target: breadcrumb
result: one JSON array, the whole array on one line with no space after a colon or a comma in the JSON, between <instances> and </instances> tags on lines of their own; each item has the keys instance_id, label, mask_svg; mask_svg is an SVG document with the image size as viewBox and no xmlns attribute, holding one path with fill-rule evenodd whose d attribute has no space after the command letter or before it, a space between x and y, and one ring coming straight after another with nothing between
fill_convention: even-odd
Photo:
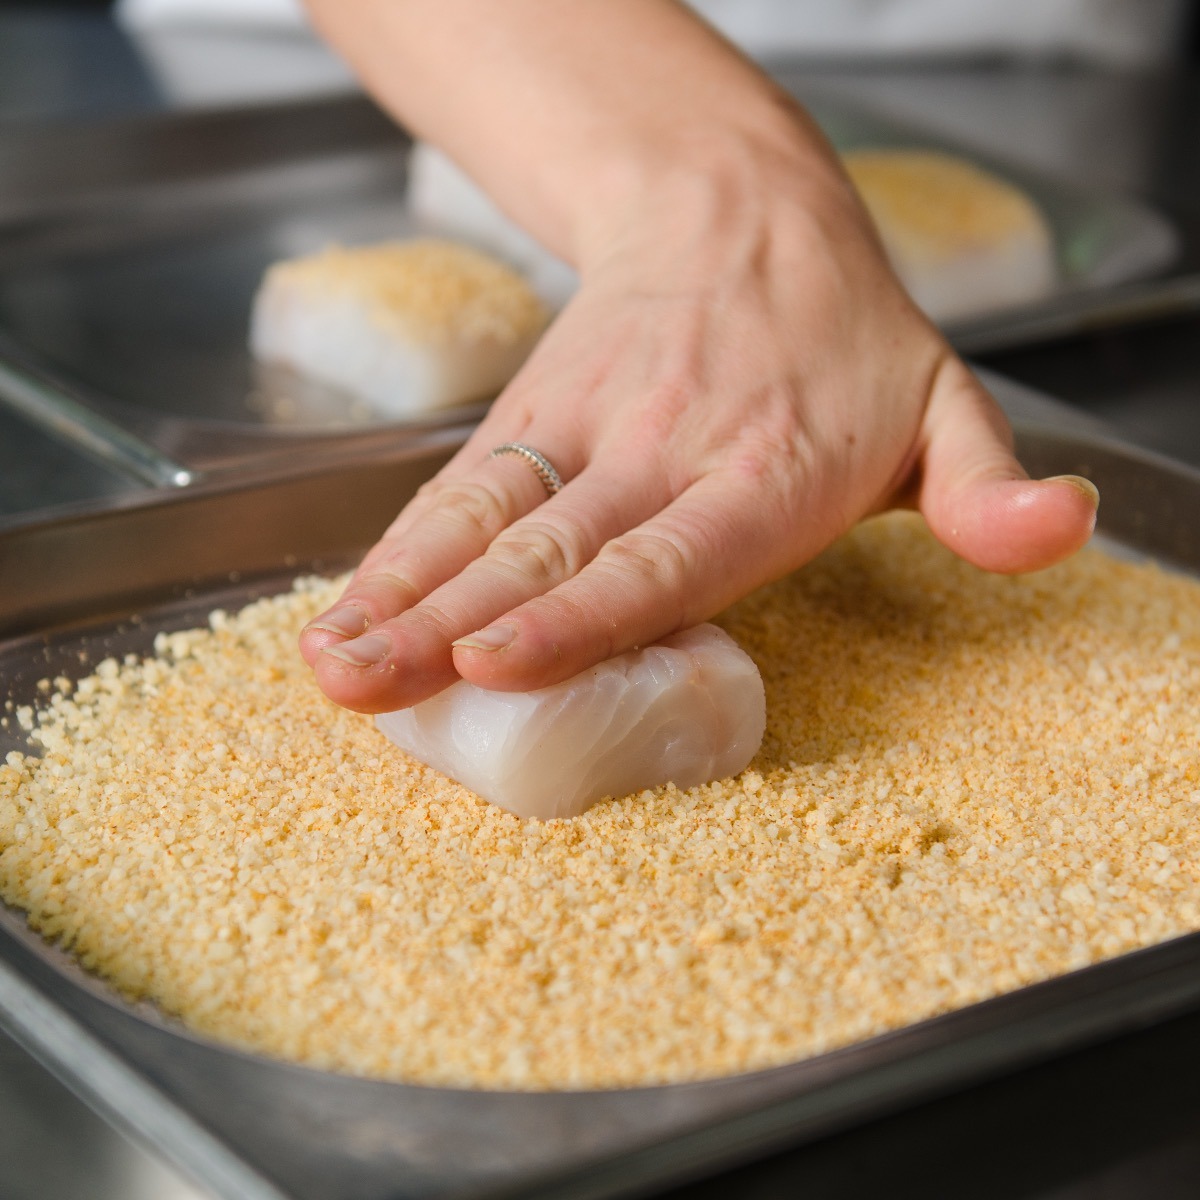
<instances>
[{"instance_id":1,"label":"breadcrumb","mask_svg":"<svg viewBox=\"0 0 1200 1200\"><path fill-rule=\"evenodd\" d=\"M883 149L850 151L843 156L843 164L879 226L905 233L931 251L936 247L945 259L1020 234L1049 238L1045 220L1031 199L1015 185L963 158L935 151Z\"/></svg>"},{"instance_id":2,"label":"breadcrumb","mask_svg":"<svg viewBox=\"0 0 1200 1200\"><path fill-rule=\"evenodd\" d=\"M348 294L363 302L373 322L382 330L436 343L456 344L492 340L505 345L538 336L548 321L548 312L523 277L498 260L464 245L435 239L418 239L349 247L334 245L310 256L278 262L269 268L266 279L274 286L293 286L321 298Z\"/></svg>"},{"instance_id":3,"label":"breadcrumb","mask_svg":"<svg viewBox=\"0 0 1200 1200\"><path fill-rule=\"evenodd\" d=\"M952 558L908 515L864 524L812 565L734 606L722 622L760 665L768 695L768 729L760 754L740 777L683 791L670 786L601 803L576 820L522 822L392 748L367 719L322 698L294 649L297 629L337 595L337 584L303 579L291 593L212 617L209 629L160 635L152 659L103 663L68 696L60 681L32 720L40 757L12 752L0 770L0 892L41 930L132 997L149 997L204 1035L312 1066L424 1084L508 1088L596 1088L683 1081L784 1064L1200 927L1200 768L1194 741L1200 701L1200 592L1192 581L1090 552L1049 571L1017 579L985 575Z\"/></svg>"}]
</instances>

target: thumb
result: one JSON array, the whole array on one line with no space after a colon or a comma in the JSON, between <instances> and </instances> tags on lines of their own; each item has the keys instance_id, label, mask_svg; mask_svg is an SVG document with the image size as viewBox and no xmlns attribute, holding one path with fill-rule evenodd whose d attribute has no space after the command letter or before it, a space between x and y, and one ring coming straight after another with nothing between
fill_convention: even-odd
<instances>
[{"instance_id":1,"label":"thumb","mask_svg":"<svg viewBox=\"0 0 1200 1200\"><path fill-rule=\"evenodd\" d=\"M1069 556L1085 544L1094 528L1099 497L1093 483L1076 475L1031 481L1013 455L1011 430L1002 411L961 361L949 357L937 373L924 420L922 471L917 504L937 539L964 559L986 570L1013 573L1041 569Z\"/></svg>"}]
</instances>

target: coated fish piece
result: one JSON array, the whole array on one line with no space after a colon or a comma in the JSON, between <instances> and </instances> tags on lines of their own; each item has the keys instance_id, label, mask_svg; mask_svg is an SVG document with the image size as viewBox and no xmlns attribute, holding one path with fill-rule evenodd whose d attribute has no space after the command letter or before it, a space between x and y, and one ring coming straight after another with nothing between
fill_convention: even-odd
<instances>
[{"instance_id":1,"label":"coated fish piece","mask_svg":"<svg viewBox=\"0 0 1200 1200\"><path fill-rule=\"evenodd\" d=\"M1053 234L1048 221L1029 196L1011 182L967 160L938 151L888 148L847 152L842 161L875 222L891 263L916 303L936 322L963 320L1046 298L1058 281Z\"/></svg>"},{"instance_id":2,"label":"coated fish piece","mask_svg":"<svg viewBox=\"0 0 1200 1200\"><path fill-rule=\"evenodd\" d=\"M411 417L494 395L508 383L530 353L548 322L549 312L521 276L488 254L435 238L350 247L332 246L317 254L275 263L266 273L253 303L250 337L251 351L264 363L281 363L363 398L383 417Z\"/></svg>"},{"instance_id":3,"label":"coated fish piece","mask_svg":"<svg viewBox=\"0 0 1200 1200\"><path fill-rule=\"evenodd\" d=\"M756 664L726 632L706 623L667 637L657 644L618 655L562 683L527 693L487 691L462 680L415 707L377 716L376 725L393 743L495 804L520 816L544 819L577 816L606 795L618 797L671 781L682 789L737 774L747 766L760 746L765 727L765 692Z\"/></svg>"}]
</instances>

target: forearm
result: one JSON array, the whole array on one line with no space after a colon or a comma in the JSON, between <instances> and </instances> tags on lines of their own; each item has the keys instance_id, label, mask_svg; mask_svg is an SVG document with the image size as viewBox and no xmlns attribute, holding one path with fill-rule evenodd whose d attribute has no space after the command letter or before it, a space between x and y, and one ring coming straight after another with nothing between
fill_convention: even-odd
<instances>
[{"instance_id":1,"label":"forearm","mask_svg":"<svg viewBox=\"0 0 1200 1200\"><path fill-rule=\"evenodd\" d=\"M781 170L794 177L794 186L823 195L842 186L825 144L810 123L770 81L687 10L668 0L329 0L308 0L315 21L382 103L413 132L439 145L460 162L508 212L567 260L586 267L655 192L669 204L711 206L715 197L689 195L691 179L717 187L752 187L755 174Z\"/></svg>"}]
</instances>

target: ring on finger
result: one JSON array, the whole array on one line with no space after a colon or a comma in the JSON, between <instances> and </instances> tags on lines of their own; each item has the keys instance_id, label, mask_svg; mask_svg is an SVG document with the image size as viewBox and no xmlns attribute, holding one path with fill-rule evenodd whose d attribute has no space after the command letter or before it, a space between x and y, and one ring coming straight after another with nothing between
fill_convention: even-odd
<instances>
[{"instance_id":1,"label":"ring on finger","mask_svg":"<svg viewBox=\"0 0 1200 1200\"><path fill-rule=\"evenodd\" d=\"M552 497L564 487L562 478L546 456L532 447L520 442L513 441L501 444L491 451L488 457L493 458L505 455L513 455L523 458L532 468L546 489L548 497Z\"/></svg>"}]
</instances>

